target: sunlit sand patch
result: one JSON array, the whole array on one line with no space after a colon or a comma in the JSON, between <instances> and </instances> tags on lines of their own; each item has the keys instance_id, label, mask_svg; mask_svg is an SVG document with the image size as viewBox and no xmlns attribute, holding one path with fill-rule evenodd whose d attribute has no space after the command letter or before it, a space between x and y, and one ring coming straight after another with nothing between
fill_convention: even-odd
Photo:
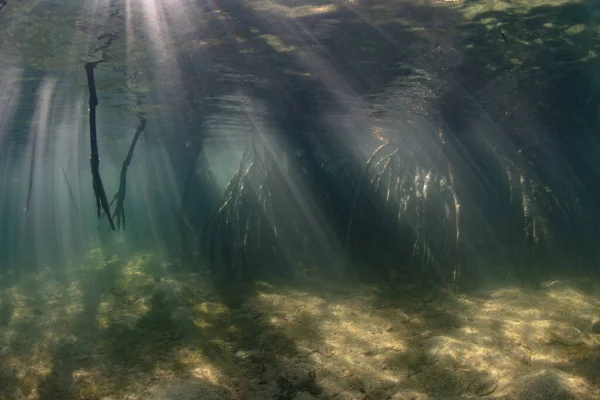
<instances>
[{"instance_id":1,"label":"sunlit sand patch","mask_svg":"<svg viewBox=\"0 0 600 400\"><path fill-rule=\"evenodd\" d=\"M209 392L220 399L275 398L280 394L282 375L294 385L314 371L316 390L339 399L398 398L409 395L416 399L497 396L510 398L548 387L588 399L600 399L600 395L590 379L600 359L600 339L590 333L590 325L600 313L600 300L565 283L547 284L537 291L510 287L454 297L444 290L404 296L402 287L397 288L399 299L392 302L379 301L386 291L376 285L347 285L340 289L323 282L312 291L259 281L254 292L237 308L228 307L216 298L210 286L196 275L166 275L158 280L151 275L160 258L138 255L119 263L104 255L95 258L99 266L85 265L87 272L114 268L116 282L126 296L108 291L98 294L95 321L88 331L76 322L90 309L83 306L89 299L87 274L71 274L73 281L39 283L40 298L17 286L8 291L17 302L12 320L0 329L2 337L1 361L13 368L21 391L34 399L42 398L38 389L44 381L53 381L58 365L72 365L67 382L77 399L108 396L114 399L135 398L160 398L171 394ZM160 324L141 329L141 318L157 318L152 300L153 293L165 294L174 304L159 312L172 331L160 332ZM116 360L111 359L111 347L123 340L123 335L134 335L125 350L140 358L129 365L126 353ZM27 298L52 301L40 316L30 312ZM179 323L190 320L182 331ZM114 384L117 374L121 384Z\"/></svg>"},{"instance_id":2,"label":"sunlit sand patch","mask_svg":"<svg viewBox=\"0 0 600 400\"><path fill-rule=\"evenodd\" d=\"M290 52L295 50L295 46L289 46L285 45L283 41L277 36L268 34L264 34L259 36L271 47L278 52Z\"/></svg>"},{"instance_id":3,"label":"sunlit sand patch","mask_svg":"<svg viewBox=\"0 0 600 400\"><path fill-rule=\"evenodd\" d=\"M328 13L335 12L337 8L335 5L331 4L327 5L325 5L317 7L312 7L308 10L310 10L310 14L324 14Z\"/></svg>"},{"instance_id":4,"label":"sunlit sand patch","mask_svg":"<svg viewBox=\"0 0 600 400\"><path fill-rule=\"evenodd\" d=\"M254 2L250 2L250 6L258 10L265 10L281 14L283 16L291 18L299 18L316 15L323 15L335 13L338 9L337 5L332 3L332 4L321 5L317 6L305 5L294 7L279 4L275 1L256 1Z\"/></svg>"},{"instance_id":5,"label":"sunlit sand patch","mask_svg":"<svg viewBox=\"0 0 600 400\"><path fill-rule=\"evenodd\" d=\"M577 328L561 327L564 323L548 318L555 310L556 306L569 309L572 302L581 308L590 303L579 293L571 293L570 299L558 304L552 304L553 309L544 309L544 293L531 292L515 288L509 288L492 292L489 300L482 303L477 299L468 299L463 296L459 303L471 307L463 313L473 316L465 326L455 330L455 336L438 336L435 331L430 335L418 335L424 340L429 340L429 352L423 353L415 350L414 344L408 346L402 339L408 332L396 332L395 336L389 332L379 332L373 329L372 317L344 304L344 301L338 301L328 306L329 315L337 319L322 323L319 338L333 349L327 356L314 358L324 369L337 370L342 366L353 366L364 374L373 373L370 379L381 380L389 374L388 381L394 377L397 383L401 384L396 370L392 375L382 367L380 353L388 351L406 353L404 365L400 365L409 374L428 376L427 370L434 365L438 373L446 368L486 373L484 382L469 389L469 381L462 382L463 387L454 394L461 394L460 390L468 390L479 396L485 395L487 390L497 394L510 391L515 379L520 378L535 366L539 367L569 362L569 351L560 347L591 345L580 339ZM289 321L294 319L294 302L279 300L271 306L284 309ZM479 379L470 372L463 375L457 374L458 379ZM315 318L324 314L322 310L312 309ZM585 378L570 375L570 380L579 381ZM422 382L435 392L435 384L432 380L432 385ZM388 368L394 364L382 364ZM452 307L448 305L447 310L452 312ZM571 313L570 319L578 317ZM555 292L550 298L559 296ZM348 296L348 304L352 301ZM281 319L278 325L281 329Z\"/></svg>"},{"instance_id":6,"label":"sunlit sand patch","mask_svg":"<svg viewBox=\"0 0 600 400\"><path fill-rule=\"evenodd\" d=\"M458 7L461 13L468 19L474 18L481 14L488 12L509 11L516 14L529 12L532 9L536 7L559 7L568 4L576 4L580 2L579 0L518 0L514 1L500 0L491 0L483 2L469 2L462 0L440 0L441 2L448 3L452 6Z\"/></svg>"}]
</instances>

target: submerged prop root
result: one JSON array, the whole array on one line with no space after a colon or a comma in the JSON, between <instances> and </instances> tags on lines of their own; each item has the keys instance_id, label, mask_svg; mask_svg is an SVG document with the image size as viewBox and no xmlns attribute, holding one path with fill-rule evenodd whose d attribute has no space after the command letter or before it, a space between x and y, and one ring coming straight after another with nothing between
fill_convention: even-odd
<instances>
[{"instance_id":1,"label":"submerged prop root","mask_svg":"<svg viewBox=\"0 0 600 400\"><path fill-rule=\"evenodd\" d=\"M226 188L219 206L209 220L210 227L202 232L209 244L209 257L212 268L216 266L219 258L224 261L227 267L242 268L235 273L246 274L251 256L256 255L256 251L265 252L275 251L276 243L269 247L265 234L270 237L275 238L278 234L273 206L272 193L269 187L269 163L262 160L255 146L251 146L243 155L238 166ZM269 223L262 222L265 218Z\"/></svg>"},{"instance_id":2,"label":"submerged prop root","mask_svg":"<svg viewBox=\"0 0 600 400\"><path fill-rule=\"evenodd\" d=\"M377 149L375 149L367 161L361 173L351 207L346 234L344 265L347 265L350 238L351 234L355 211L360 193L362 188L363 182L368 171L378 166L383 160L390 159L396 154L399 148L397 147L389 154L385 156L373 167L372 166L374 159L384 150L393 145L388 142L381 144ZM378 177L377 175L374 179Z\"/></svg>"},{"instance_id":3,"label":"submerged prop root","mask_svg":"<svg viewBox=\"0 0 600 400\"><path fill-rule=\"evenodd\" d=\"M118 192L114 196L111 205L116 201L116 205L114 210L113 217L117 223L117 229L123 228L123 230L126 230L126 223L124 206L124 202L126 194L126 175L139 137L144 130L146 125L146 118L141 114L139 114L139 123L131 143L126 157L123 162L120 177L120 184Z\"/></svg>"},{"instance_id":4,"label":"submerged prop root","mask_svg":"<svg viewBox=\"0 0 600 400\"><path fill-rule=\"evenodd\" d=\"M96 201L97 213L99 219L102 215L102 210L106 214L109 224L111 230L116 230L113 220L110 213L110 208L102 182L99 170L99 165L100 161L97 141L96 118L96 108L98 104L98 100L96 92L94 73L94 68L102 61L85 63L85 67L87 75L88 87L90 96L89 101L90 140L91 149L90 162L93 184L94 193Z\"/></svg>"}]
</instances>

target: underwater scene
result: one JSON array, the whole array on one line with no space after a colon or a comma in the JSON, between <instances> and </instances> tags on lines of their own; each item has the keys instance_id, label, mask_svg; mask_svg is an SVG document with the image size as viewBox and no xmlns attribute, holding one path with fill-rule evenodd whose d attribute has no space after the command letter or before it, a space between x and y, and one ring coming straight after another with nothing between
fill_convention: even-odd
<instances>
[{"instance_id":1,"label":"underwater scene","mask_svg":"<svg viewBox=\"0 0 600 400\"><path fill-rule=\"evenodd\" d=\"M583 0L0 0L0 400L443 400L466 399L527 400L600 400L600 2Z\"/></svg>"}]
</instances>

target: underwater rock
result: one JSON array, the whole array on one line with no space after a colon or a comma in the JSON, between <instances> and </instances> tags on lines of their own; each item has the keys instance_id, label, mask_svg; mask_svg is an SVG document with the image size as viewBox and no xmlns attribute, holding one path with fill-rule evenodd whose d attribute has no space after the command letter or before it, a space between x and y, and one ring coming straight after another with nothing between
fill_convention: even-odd
<instances>
[{"instance_id":1,"label":"underwater rock","mask_svg":"<svg viewBox=\"0 0 600 400\"><path fill-rule=\"evenodd\" d=\"M307 373L307 376L296 384L296 389L301 391L305 391L310 393L314 395L318 395L322 393L324 389L320 385L316 383L316 373L312 371Z\"/></svg>"},{"instance_id":2,"label":"underwater rock","mask_svg":"<svg viewBox=\"0 0 600 400\"><path fill-rule=\"evenodd\" d=\"M582 345L585 343L583 334L580 330L574 327L556 327L550 334L551 339L550 342L554 342L559 343L566 346L571 346Z\"/></svg>"},{"instance_id":3,"label":"underwater rock","mask_svg":"<svg viewBox=\"0 0 600 400\"><path fill-rule=\"evenodd\" d=\"M172 311L170 315L170 320L174 322L177 327L181 330L188 328L192 324L191 313L189 309L183 306L179 306Z\"/></svg>"},{"instance_id":4,"label":"underwater rock","mask_svg":"<svg viewBox=\"0 0 600 400\"><path fill-rule=\"evenodd\" d=\"M492 393L497 389L498 385L498 380L491 376L486 374L482 374L475 377L470 383L465 390L479 397L482 397Z\"/></svg>"},{"instance_id":5,"label":"underwater rock","mask_svg":"<svg viewBox=\"0 0 600 400\"><path fill-rule=\"evenodd\" d=\"M234 357L237 362L248 360L257 360L259 357L259 352L255 350L248 351L246 350L241 350L237 352L236 352Z\"/></svg>"},{"instance_id":6,"label":"underwater rock","mask_svg":"<svg viewBox=\"0 0 600 400\"><path fill-rule=\"evenodd\" d=\"M573 400L581 398L588 398L590 388L585 385L584 381L562 371L554 370L544 370L526 375L514 382L509 389L509 394L501 399L543 400L548 399Z\"/></svg>"},{"instance_id":7,"label":"underwater rock","mask_svg":"<svg viewBox=\"0 0 600 400\"><path fill-rule=\"evenodd\" d=\"M175 283L163 280L158 285L154 287L152 294L152 305L160 308L172 305L174 305L177 301L179 290L178 286Z\"/></svg>"},{"instance_id":8,"label":"underwater rock","mask_svg":"<svg viewBox=\"0 0 600 400\"><path fill-rule=\"evenodd\" d=\"M137 315L142 315L149 311L149 306L151 303L150 298L146 297L142 297L138 299L132 304L132 308L133 312Z\"/></svg>"},{"instance_id":9,"label":"underwater rock","mask_svg":"<svg viewBox=\"0 0 600 400\"><path fill-rule=\"evenodd\" d=\"M600 334L600 321L598 321L594 323L592 327L592 333L596 334Z\"/></svg>"}]
</instances>

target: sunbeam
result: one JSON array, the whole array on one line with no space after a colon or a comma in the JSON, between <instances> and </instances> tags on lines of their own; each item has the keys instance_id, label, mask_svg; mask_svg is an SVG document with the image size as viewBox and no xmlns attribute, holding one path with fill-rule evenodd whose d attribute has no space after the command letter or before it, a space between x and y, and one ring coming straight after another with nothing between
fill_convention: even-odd
<instances>
[{"instance_id":1,"label":"sunbeam","mask_svg":"<svg viewBox=\"0 0 600 400\"><path fill-rule=\"evenodd\" d=\"M599 345L600 175L599 9L592 0L369 0L64 0L0 1L0 222L0 399L13 400L319 399L600 399Z\"/></svg>"}]
</instances>

